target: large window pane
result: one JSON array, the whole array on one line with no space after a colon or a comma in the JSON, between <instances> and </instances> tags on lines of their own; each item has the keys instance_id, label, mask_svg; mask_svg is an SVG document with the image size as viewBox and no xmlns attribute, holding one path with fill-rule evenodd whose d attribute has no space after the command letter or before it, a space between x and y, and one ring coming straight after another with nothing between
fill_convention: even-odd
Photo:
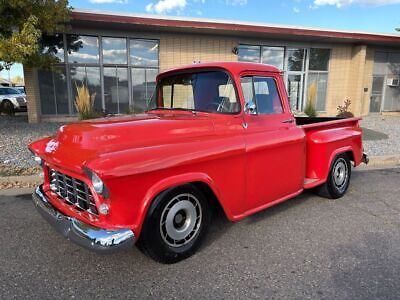
<instances>
[{"instance_id":1,"label":"large window pane","mask_svg":"<svg viewBox=\"0 0 400 300\"><path fill-rule=\"evenodd\" d=\"M264 64L269 64L274 66L282 70L283 70L284 64L284 48L282 47L262 47L262 58L261 62Z\"/></svg>"},{"instance_id":2,"label":"large window pane","mask_svg":"<svg viewBox=\"0 0 400 300\"><path fill-rule=\"evenodd\" d=\"M148 109L148 104L154 92L156 84L156 77L158 73L158 69L153 69L135 68L131 70L132 80L132 91L133 105L133 109L135 113L141 113Z\"/></svg>"},{"instance_id":3,"label":"large window pane","mask_svg":"<svg viewBox=\"0 0 400 300\"><path fill-rule=\"evenodd\" d=\"M146 98L147 100L151 99L152 96L155 90L156 84L156 77L158 73L158 69L147 69L146 72Z\"/></svg>"},{"instance_id":4,"label":"large window pane","mask_svg":"<svg viewBox=\"0 0 400 300\"><path fill-rule=\"evenodd\" d=\"M147 109L146 86L146 78L145 69L132 69L131 74L132 72L132 90L133 110L135 113L139 113L143 112Z\"/></svg>"},{"instance_id":5,"label":"large window pane","mask_svg":"<svg viewBox=\"0 0 400 300\"><path fill-rule=\"evenodd\" d=\"M103 37L102 39L103 59L103 63L106 64L127 64L127 40L124 38L117 38Z\"/></svg>"},{"instance_id":6,"label":"large window pane","mask_svg":"<svg viewBox=\"0 0 400 300\"><path fill-rule=\"evenodd\" d=\"M91 95L95 93L94 107L96 111L102 111L101 94L100 69L99 67L81 67L71 66L70 69L73 103L75 103L75 98L77 94L77 88L83 85L87 86ZM74 111L76 111L75 106L74 107Z\"/></svg>"},{"instance_id":7,"label":"large window pane","mask_svg":"<svg viewBox=\"0 0 400 300\"><path fill-rule=\"evenodd\" d=\"M238 57L239 61L253 62L258 63L260 62L260 47L258 46L250 46L240 45L238 49Z\"/></svg>"},{"instance_id":8,"label":"large window pane","mask_svg":"<svg viewBox=\"0 0 400 300\"><path fill-rule=\"evenodd\" d=\"M374 67L373 74L376 75L386 75L387 73L388 67L387 69L388 61L388 53L386 52L377 52L379 51L375 52L374 63Z\"/></svg>"},{"instance_id":9,"label":"large window pane","mask_svg":"<svg viewBox=\"0 0 400 300\"><path fill-rule=\"evenodd\" d=\"M128 81L128 72L127 68L104 67L104 89L105 107L107 113L126 113L129 109Z\"/></svg>"},{"instance_id":10,"label":"large window pane","mask_svg":"<svg viewBox=\"0 0 400 300\"><path fill-rule=\"evenodd\" d=\"M54 71L38 70L39 82L39 87L41 107L42 114L46 115L61 114L69 114L68 103L68 98L66 76L65 67L57 67Z\"/></svg>"},{"instance_id":11,"label":"large window pane","mask_svg":"<svg viewBox=\"0 0 400 300\"><path fill-rule=\"evenodd\" d=\"M309 70L318 71L328 71L329 62L330 56L330 49L324 49L312 48L310 49Z\"/></svg>"},{"instance_id":12,"label":"large window pane","mask_svg":"<svg viewBox=\"0 0 400 300\"><path fill-rule=\"evenodd\" d=\"M291 71L303 71L304 69L304 62L305 54L304 56L305 49L288 49L287 53L288 57L288 70Z\"/></svg>"},{"instance_id":13,"label":"large window pane","mask_svg":"<svg viewBox=\"0 0 400 300\"><path fill-rule=\"evenodd\" d=\"M326 104L327 82L328 78L328 74L326 73L309 73L308 79L307 96L307 101L309 101L313 102L315 107L316 111L325 111Z\"/></svg>"},{"instance_id":14,"label":"large window pane","mask_svg":"<svg viewBox=\"0 0 400 300\"><path fill-rule=\"evenodd\" d=\"M63 34L57 34L53 35L42 35L40 43L41 47L40 51L44 54L48 54L53 55L58 58L59 62L64 62L64 45Z\"/></svg>"},{"instance_id":15,"label":"large window pane","mask_svg":"<svg viewBox=\"0 0 400 300\"><path fill-rule=\"evenodd\" d=\"M67 35L67 41L68 55L69 63L99 63L99 46L97 37L89 36Z\"/></svg>"},{"instance_id":16,"label":"large window pane","mask_svg":"<svg viewBox=\"0 0 400 300\"><path fill-rule=\"evenodd\" d=\"M400 73L400 53L392 52L390 54L389 52L388 63L388 71L389 73L387 74L398 76Z\"/></svg>"},{"instance_id":17,"label":"large window pane","mask_svg":"<svg viewBox=\"0 0 400 300\"><path fill-rule=\"evenodd\" d=\"M144 40L130 40L130 50L131 64L137 67L158 67L159 61L159 48L158 41Z\"/></svg>"}]
</instances>

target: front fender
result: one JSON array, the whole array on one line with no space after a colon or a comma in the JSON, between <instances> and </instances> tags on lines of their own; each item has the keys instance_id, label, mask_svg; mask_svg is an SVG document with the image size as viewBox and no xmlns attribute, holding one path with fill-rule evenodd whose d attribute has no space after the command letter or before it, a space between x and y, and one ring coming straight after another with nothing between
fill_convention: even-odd
<instances>
[{"instance_id":1,"label":"front fender","mask_svg":"<svg viewBox=\"0 0 400 300\"><path fill-rule=\"evenodd\" d=\"M139 220L136 220L138 234L140 234L143 223L146 217L150 212L151 205L157 196L164 191L171 188L182 185L194 182L201 182L206 184L209 186L219 200L220 193L216 185L212 179L207 174L201 173L195 173L188 173L177 175L172 176L159 181L153 185L148 190L145 196L141 205L140 211L138 215Z\"/></svg>"}]
</instances>

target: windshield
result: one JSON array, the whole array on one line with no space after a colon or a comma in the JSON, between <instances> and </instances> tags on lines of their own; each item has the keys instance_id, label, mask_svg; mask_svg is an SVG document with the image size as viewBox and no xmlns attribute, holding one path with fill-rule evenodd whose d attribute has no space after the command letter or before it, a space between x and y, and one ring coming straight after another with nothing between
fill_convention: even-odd
<instances>
[{"instance_id":1,"label":"windshield","mask_svg":"<svg viewBox=\"0 0 400 300\"><path fill-rule=\"evenodd\" d=\"M240 106L236 94L233 82L228 74L222 71L207 71L202 72L178 74L163 78L158 84L157 89L152 98L149 105L149 109L170 109L225 113L231 114L240 112Z\"/></svg>"},{"instance_id":2,"label":"windshield","mask_svg":"<svg viewBox=\"0 0 400 300\"><path fill-rule=\"evenodd\" d=\"M23 93L21 92L15 88L12 88L7 87L3 88L0 88L0 94L3 95L9 95L19 94Z\"/></svg>"}]
</instances>

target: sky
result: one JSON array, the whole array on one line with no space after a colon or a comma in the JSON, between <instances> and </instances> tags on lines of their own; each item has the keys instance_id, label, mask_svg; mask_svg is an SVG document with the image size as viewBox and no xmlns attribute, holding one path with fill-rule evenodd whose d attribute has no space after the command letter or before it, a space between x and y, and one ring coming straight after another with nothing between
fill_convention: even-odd
<instances>
[{"instance_id":1,"label":"sky","mask_svg":"<svg viewBox=\"0 0 400 300\"><path fill-rule=\"evenodd\" d=\"M102 10L118 12L142 13L205 18L235 20L300 26L363 31L387 33L395 33L395 28L400 26L400 0L272 0L69 0L72 7L79 9L85 9Z\"/></svg>"},{"instance_id":2,"label":"sky","mask_svg":"<svg viewBox=\"0 0 400 300\"><path fill-rule=\"evenodd\" d=\"M274 24L295 25L307 27L316 27L343 30L350 30L396 34L395 28L400 27L400 0L270 0L70 0L70 5L74 8L130 13L153 14L202 18L234 20ZM22 75L22 66L14 65L10 72L11 78L17 75ZM0 77L8 78L8 71L1 71Z\"/></svg>"}]
</instances>

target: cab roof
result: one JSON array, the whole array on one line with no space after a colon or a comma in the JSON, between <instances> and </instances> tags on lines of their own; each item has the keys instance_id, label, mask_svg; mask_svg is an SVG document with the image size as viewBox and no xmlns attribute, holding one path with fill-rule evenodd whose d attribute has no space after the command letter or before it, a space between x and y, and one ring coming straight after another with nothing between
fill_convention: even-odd
<instances>
[{"instance_id":1,"label":"cab roof","mask_svg":"<svg viewBox=\"0 0 400 300\"><path fill-rule=\"evenodd\" d=\"M167 70L159 74L161 77L172 73L185 71L205 69L223 69L229 72L234 75L238 75L246 71L256 71L277 73L281 73L281 70L273 66L259 63L241 62L209 62L205 63L195 63Z\"/></svg>"}]
</instances>

